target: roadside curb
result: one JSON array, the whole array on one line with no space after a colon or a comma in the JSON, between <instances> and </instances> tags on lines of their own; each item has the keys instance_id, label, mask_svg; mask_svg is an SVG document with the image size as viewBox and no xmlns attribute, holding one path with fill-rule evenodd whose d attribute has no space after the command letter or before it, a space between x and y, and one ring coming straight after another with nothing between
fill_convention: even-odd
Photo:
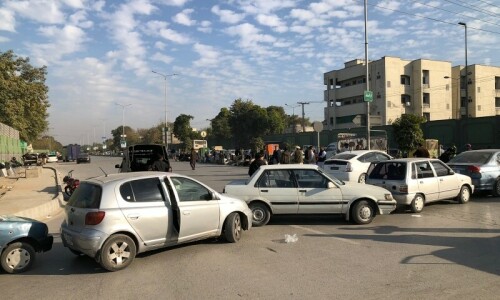
<instances>
[{"instance_id":1,"label":"roadside curb","mask_svg":"<svg viewBox=\"0 0 500 300\"><path fill-rule=\"evenodd\" d=\"M46 203L16 213L13 215L20 216L30 218L38 220L43 220L49 218L58 213L64 208L65 204L64 197L60 183L57 169L52 167L48 167L42 166L46 169L50 169L54 171L55 183L58 192L56 196L50 201Z\"/></svg>"}]
</instances>

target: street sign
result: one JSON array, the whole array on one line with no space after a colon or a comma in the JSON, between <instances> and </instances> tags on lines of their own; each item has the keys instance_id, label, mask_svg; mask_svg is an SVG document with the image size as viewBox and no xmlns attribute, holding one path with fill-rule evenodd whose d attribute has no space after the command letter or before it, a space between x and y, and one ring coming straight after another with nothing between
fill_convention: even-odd
<instances>
[{"instance_id":1,"label":"street sign","mask_svg":"<svg viewBox=\"0 0 500 300\"><path fill-rule=\"evenodd\" d=\"M317 132L321 132L323 129L323 124L321 122L317 121L315 122L313 122L313 129Z\"/></svg>"},{"instance_id":2,"label":"street sign","mask_svg":"<svg viewBox=\"0 0 500 300\"><path fill-rule=\"evenodd\" d=\"M207 135L206 131L201 131L200 135L204 138L204 137L208 136Z\"/></svg>"},{"instance_id":3,"label":"street sign","mask_svg":"<svg viewBox=\"0 0 500 300\"><path fill-rule=\"evenodd\" d=\"M364 91L364 102L373 102L373 92L371 91Z\"/></svg>"},{"instance_id":4,"label":"street sign","mask_svg":"<svg viewBox=\"0 0 500 300\"><path fill-rule=\"evenodd\" d=\"M353 118L352 121L355 125L360 126L361 126L362 122L364 118L363 119L363 115L355 115L357 116Z\"/></svg>"}]
</instances>

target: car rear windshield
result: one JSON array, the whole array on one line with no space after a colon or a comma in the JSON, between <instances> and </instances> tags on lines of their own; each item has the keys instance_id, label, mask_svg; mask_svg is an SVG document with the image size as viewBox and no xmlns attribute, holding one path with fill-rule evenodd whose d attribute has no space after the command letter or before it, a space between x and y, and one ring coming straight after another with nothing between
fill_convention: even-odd
<instances>
[{"instance_id":1,"label":"car rear windshield","mask_svg":"<svg viewBox=\"0 0 500 300\"><path fill-rule=\"evenodd\" d=\"M346 153L340 153L342 154L338 154L332 157L334 159L342 159L349 160L355 157L356 156L357 156L356 154Z\"/></svg>"},{"instance_id":2,"label":"car rear windshield","mask_svg":"<svg viewBox=\"0 0 500 300\"><path fill-rule=\"evenodd\" d=\"M494 152L476 152L468 151L460 154L449 161L449 163L470 163L483 164L487 163L490 159L493 153Z\"/></svg>"},{"instance_id":3,"label":"car rear windshield","mask_svg":"<svg viewBox=\"0 0 500 300\"><path fill-rule=\"evenodd\" d=\"M81 182L79 186L73 193L68 201L68 205L73 207L82 208L99 208L101 198L102 190L101 186L89 183Z\"/></svg>"},{"instance_id":4,"label":"car rear windshield","mask_svg":"<svg viewBox=\"0 0 500 300\"><path fill-rule=\"evenodd\" d=\"M384 162L376 164L372 171L369 174L368 178L373 179L399 180L405 179L406 175L406 166L407 166L406 162Z\"/></svg>"}]
</instances>

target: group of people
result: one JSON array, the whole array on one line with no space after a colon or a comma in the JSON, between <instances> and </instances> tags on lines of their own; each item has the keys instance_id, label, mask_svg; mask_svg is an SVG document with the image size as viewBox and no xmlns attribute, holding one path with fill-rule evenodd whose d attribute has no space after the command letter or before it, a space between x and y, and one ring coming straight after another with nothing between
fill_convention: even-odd
<instances>
[{"instance_id":1,"label":"group of people","mask_svg":"<svg viewBox=\"0 0 500 300\"><path fill-rule=\"evenodd\" d=\"M325 148L321 147L318 153L313 146L309 146L304 152L299 146L296 146L294 151L290 151L287 147L283 150L280 149L279 146L275 146L273 153L269 158L269 164L288 164L293 163L304 164L317 164L322 168L326 159L326 153ZM257 153L254 160L250 164L248 173L251 177L255 171L262 165L268 164L267 160L265 160L263 153Z\"/></svg>"},{"instance_id":2,"label":"group of people","mask_svg":"<svg viewBox=\"0 0 500 300\"><path fill-rule=\"evenodd\" d=\"M439 159L445 163L449 162L451 159L457 155L457 149L455 145L452 145L452 146L448 148L441 153L439 155ZM417 148L413 155L415 157L417 157L430 158L430 154L428 150L420 143L419 143ZM466 144L465 147L465 151L473 150L471 144Z\"/></svg>"}]
</instances>

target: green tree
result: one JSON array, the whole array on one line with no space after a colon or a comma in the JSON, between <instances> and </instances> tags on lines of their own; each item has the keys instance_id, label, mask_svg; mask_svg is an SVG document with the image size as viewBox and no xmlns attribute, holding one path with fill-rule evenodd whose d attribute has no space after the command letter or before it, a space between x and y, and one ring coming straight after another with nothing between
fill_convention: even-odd
<instances>
[{"instance_id":1,"label":"green tree","mask_svg":"<svg viewBox=\"0 0 500 300\"><path fill-rule=\"evenodd\" d=\"M48 101L48 88L45 84L47 70L45 66L38 68L33 67L29 62L29 58L21 58L16 56L12 50L0 53L0 122L17 129L20 133L20 138L28 142L33 142L43 132L47 129L48 125L47 119L48 115L47 110L50 105Z\"/></svg>"},{"instance_id":2,"label":"green tree","mask_svg":"<svg viewBox=\"0 0 500 300\"><path fill-rule=\"evenodd\" d=\"M124 131L126 138L127 146L132 145L139 143L140 143L140 137L138 133L134 131L131 127L127 126L124 127ZM114 149L121 149L121 136L123 132L123 127L121 126L120 126L115 129L111 131L111 133L113 137L113 141Z\"/></svg>"},{"instance_id":3,"label":"green tree","mask_svg":"<svg viewBox=\"0 0 500 300\"><path fill-rule=\"evenodd\" d=\"M185 143L187 138L190 138L192 133L192 128L190 125L190 120L194 119L194 117L190 115L180 114L175 120L173 128L173 132L174 134L177 138ZM186 147L188 146L187 144Z\"/></svg>"},{"instance_id":4,"label":"green tree","mask_svg":"<svg viewBox=\"0 0 500 300\"><path fill-rule=\"evenodd\" d=\"M211 132L213 133L213 137L216 141L217 145L224 141L231 140L233 139L231 124L230 125L231 115L230 110L226 108L222 108L219 113L215 118L211 120Z\"/></svg>"},{"instance_id":5,"label":"green tree","mask_svg":"<svg viewBox=\"0 0 500 300\"><path fill-rule=\"evenodd\" d=\"M249 146L252 152L252 155L255 156L255 154L264 151L265 144L262 138L260 137L255 137L251 139L249 143Z\"/></svg>"},{"instance_id":6,"label":"green tree","mask_svg":"<svg viewBox=\"0 0 500 300\"><path fill-rule=\"evenodd\" d=\"M270 106L266 108L268 121L267 122L268 126L268 130L265 134L282 134L287 125L287 116L285 112L283 107L275 106Z\"/></svg>"},{"instance_id":7,"label":"green tree","mask_svg":"<svg viewBox=\"0 0 500 300\"><path fill-rule=\"evenodd\" d=\"M417 148L418 144L424 142L423 132L420 126L420 124L427 122L424 117L411 114L403 114L401 117L396 119L392 124L394 131L394 135L397 142L401 151L408 153L413 150Z\"/></svg>"},{"instance_id":8,"label":"green tree","mask_svg":"<svg viewBox=\"0 0 500 300\"><path fill-rule=\"evenodd\" d=\"M251 100L244 101L240 99L236 99L230 107L231 117L230 122L233 138L234 136L234 146L241 148L248 148L250 140L255 137L261 137L269 131L268 118L266 109L254 104Z\"/></svg>"}]
</instances>

